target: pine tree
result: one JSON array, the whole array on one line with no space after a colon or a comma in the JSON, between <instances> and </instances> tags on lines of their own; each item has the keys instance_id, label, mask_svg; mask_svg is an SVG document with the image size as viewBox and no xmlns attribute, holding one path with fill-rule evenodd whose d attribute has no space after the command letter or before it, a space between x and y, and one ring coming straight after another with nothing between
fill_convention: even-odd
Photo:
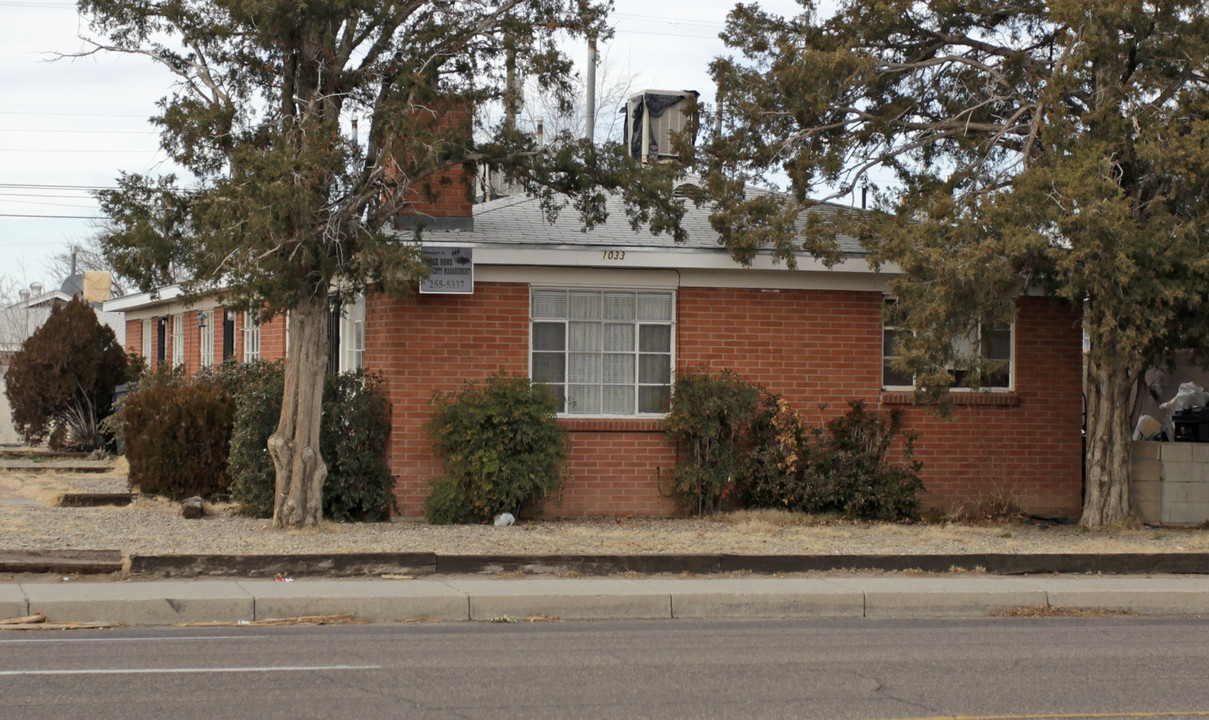
<instances>
[{"instance_id":1,"label":"pine tree","mask_svg":"<svg viewBox=\"0 0 1209 720\"><path fill-rule=\"evenodd\" d=\"M100 324L93 309L81 299L53 306L46 322L27 339L11 359L5 375L5 392L11 406L14 426L26 443L37 444L47 440L52 448L91 450L100 447L101 439L97 431L98 421L109 414L115 388L126 380L127 368L126 357L112 329Z\"/></svg>"},{"instance_id":2,"label":"pine tree","mask_svg":"<svg viewBox=\"0 0 1209 720\"><path fill-rule=\"evenodd\" d=\"M1209 278L1209 5L1201 0L998 0L974 4L940 0L847 0L826 20L805 0L803 14L789 18L767 14L754 5L740 6L730 15L724 38L741 56L713 63L726 127L705 152L707 197L718 206L714 219L735 257L746 262L763 247L789 263L801 251L835 262L835 232L845 231L862 239L874 264L894 263L903 273L890 287L897 299L893 321L902 328L902 370L914 373L920 394L936 399L952 385L953 338L968 333L974 323L1008 323L1020 294L1041 289L1082 309L1090 349L1086 365L1086 487L1082 525L1096 529L1129 517L1130 422L1147 368L1161 366L1181 347L1205 356ZM864 187L871 189L879 214L812 215L803 232L795 222L814 198L841 196ZM786 196L743 197L742 185L778 172L787 173L791 189ZM975 360L966 378L974 385L990 371Z\"/></svg>"},{"instance_id":3,"label":"pine tree","mask_svg":"<svg viewBox=\"0 0 1209 720\"><path fill-rule=\"evenodd\" d=\"M557 36L608 35L604 5L582 0L505 0L487 3L447 0L79 0L98 37L96 50L145 54L175 73L181 82L160 104L161 145L192 177L187 188L172 177L122 176L117 190L101 194L102 207L113 221L101 243L115 270L147 289L182 279L189 294L221 288L227 307L257 310L265 320L288 310L289 339L281 420L269 443L277 478L276 526L312 525L322 517L321 496L327 469L319 449L320 408L328 343L329 291L348 298L369 288L404 291L423 273L418 243L390 232L390 219L409 210L408 190L439 183L441 172L480 160L519 174L553 214L561 192L569 192L586 225L604 220L604 196L598 186L623 187L640 220L674 233L682 211L670 197L671 169L642 173L616 149L597 150L588 143L569 143L550 156L537 150L532 139L503 127L476 148L466 134L452 135L441 114L501 100L508 66L518 67L544 87L567 93L573 63L554 44ZM352 139L349 119L360 116L363 143Z\"/></svg>"}]
</instances>

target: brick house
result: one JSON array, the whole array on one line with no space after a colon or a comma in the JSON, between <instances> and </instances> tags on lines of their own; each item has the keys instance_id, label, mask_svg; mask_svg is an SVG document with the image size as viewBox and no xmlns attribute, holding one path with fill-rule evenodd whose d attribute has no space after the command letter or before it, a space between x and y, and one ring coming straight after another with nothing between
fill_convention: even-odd
<instances>
[{"instance_id":1,"label":"brick house","mask_svg":"<svg viewBox=\"0 0 1209 720\"><path fill-rule=\"evenodd\" d=\"M500 372L524 374L549 384L564 398L560 419L570 437L569 482L548 515L673 515L678 509L659 481L676 459L659 426L676 368L729 369L786 397L809 424L819 424L859 398L875 409L903 408L909 428L920 433L916 455L924 462L925 506L940 510L1010 499L1032 514L1076 516L1080 510L1082 465L1081 326L1078 312L1050 297L1021 297L1014 326L985 330L996 357L1009 362L998 388L976 392L954 390L955 413L947 420L912 404L909 380L887 366L894 329L883 327L882 312L889 272L873 273L855 241L842 240L845 259L831 269L807 257L792 271L761 256L750 269L738 266L719 245L704 210L688 208L686 244L631 230L621 207L614 207L608 223L584 233L570 210L552 224L544 221L536 200L514 195L471 206L467 190L444 186L425 208L425 247L447 258L461 255L460 277L472 276L469 293L372 294L342 317L333 335L332 369L362 367L382 373L394 412L390 454L401 515L420 516L430 481L442 470L425 429L431 395ZM216 301L185 307L176 288L109 301L106 309L126 312L128 347L157 363L183 364L188 371L227 359L280 358L286 345L281 319L257 327L245 314L229 313Z\"/></svg>"}]
</instances>

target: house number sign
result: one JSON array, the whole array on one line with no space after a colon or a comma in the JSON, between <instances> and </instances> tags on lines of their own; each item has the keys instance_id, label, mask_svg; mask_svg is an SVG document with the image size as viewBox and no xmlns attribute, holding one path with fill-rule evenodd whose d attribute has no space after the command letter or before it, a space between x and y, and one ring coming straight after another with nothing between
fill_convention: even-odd
<instances>
[{"instance_id":1,"label":"house number sign","mask_svg":"<svg viewBox=\"0 0 1209 720\"><path fill-rule=\"evenodd\" d=\"M420 283L420 292L426 294L473 294L474 282L473 248L443 247L423 247L422 258L430 273L428 277Z\"/></svg>"}]
</instances>

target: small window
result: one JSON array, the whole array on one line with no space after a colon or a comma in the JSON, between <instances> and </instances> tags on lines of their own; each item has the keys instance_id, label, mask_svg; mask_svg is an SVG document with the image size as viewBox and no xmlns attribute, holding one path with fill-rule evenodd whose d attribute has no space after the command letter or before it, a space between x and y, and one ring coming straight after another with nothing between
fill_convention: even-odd
<instances>
[{"instance_id":1,"label":"small window","mask_svg":"<svg viewBox=\"0 0 1209 720\"><path fill-rule=\"evenodd\" d=\"M969 334L954 338L952 342L955 361L946 366L954 378L953 389L964 388L969 379L969 370L962 367L962 359L970 360L980 355L986 365L980 387L991 389L1008 389L1012 387L1012 326L989 326L977 323ZM911 374L894 368L894 360L899 356L898 343L903 329L886 323L883 327L883 388L914 388L914 380Z\"/></svg>"},{"instance_id":2,"label":"small window","mask_svg":"<svg viewBox=\"0 0 1209 720\"><path fill-rule=\"evenodd\" d=\"M213 365L214 357L214 323L222 319L215 316L214 309L199 312L199 363L201 367L209 367Z\"/></svg>"},{"instance_id":3,"label":"small window","mask_svg":"<svg viewBox=\"0 0 1209 720\"><path fill-rule=\"evenodd\" d=\"M185 360L184 353L184 316L181 314L172 315L172 337L171 341L172 351L172 363L174 367L179 367L183 365Z\"/></svg>"},{"instance_id":4,"label":"small window","mask_svg":"<svg viewBox=\"0 0 1209 720\"><path fill-rule=\"evenodd\" d=\"M141 348L140 352L143 358L149 363L152 357L152 320L146 319L141 322Z\"/></svg>"},{"instance_id":5,"label":"small window","mask_svg":"<svg viewBox=\"0 0 1209 720\"><path fill-rule=\"evenodd\" d=\"M674 293L668 292L534 289L531 298L531 378L553 390L559 400L559 412L571 415L642 415L666 413L670 397L673 350Z\"/></svg>"},{"instance_id":6,"label":"small window","mask_svg":"<svg viewBox=\"0 0 1209 720\"><path fill-rule=\"evenodd\" d=\"M340 340L342 353L341 371L347 372L362 368L364 361L365 337L364 333L365 319L365 295L358 295L355 301L345 306L341 322Z\"/></svg>"},{"instance_id":7,"label":"small window","mask_svg":"<svg viewBox=\"0 0 1209 720\"><path fill-rule=\"evenodd\" d=\"M244 311L243 335L244 345L243 360L246 362L256 361L260 359L260 327L259 318L257 314L251 311Z\"/></svg>"}]
</instances>

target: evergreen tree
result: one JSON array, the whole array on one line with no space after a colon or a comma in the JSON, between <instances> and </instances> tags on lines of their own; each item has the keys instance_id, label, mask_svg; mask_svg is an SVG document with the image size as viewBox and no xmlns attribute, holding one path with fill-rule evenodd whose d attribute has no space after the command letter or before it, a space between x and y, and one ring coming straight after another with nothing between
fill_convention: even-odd
<instances>
[{"instance_id":1,"label":"evergreen tree","mask_svg":"<svg viewBox=\"0 0 1209 720\"><path fill-rule=\"evenodd\" d=\"M874 264L895 263L903 275L890 286L897 299L892 321L903 328L901 370L914 372L919 392L936 400L953 384L954 338L969 333L975 322L1002 324L1012 319L1016 297L1039 288L1082 309L1090 350L1086 365L1086 488L1082 524L1095 529L1129 516L1130 422L1147 368L1163 365L1180 347L1206 354L1206 290L1209 286L1209 78L1209 4L1201 0L997 0L975 3L940 0L845 0L833 17L819 18L812 0L803 0L801 15L783 18L744 4L732 11L723 37L740 56L714 61L726 128L705 153L707 198L718 205L714 221L736 258L749 262L756 251L768 247L786 263L801 251L835 262L835 232L845 231L862 239ZM880 214L813 214L802 231L795 222L816 195L844 196L868 185ZM742 183L786 172L792 189L786 196L743 197ZM964 377L974 386L996 369L973 358Z\"/></svg>"},{"instance_id":2,"label":"evergreen tree","mask_svg":"<svg viewBox=\"0 0 1209 720\"><path fill-rule=\"evenodd\" d=\"M116 386L126 381L127 372L126 357L112 329L100 324L93 309L81 299L53 306L46 322L28 338L13 356L5 374L5 392L11 405L14 426L26 443L37 444L47 439L52 448L91 450L100 446L100 436L97 431L98 420L109 414Z\"/></svg>"},{"instance_id":3,"label":"evergreen tree","mask_svg":"<svg viewBox=\"0 0 1209 720\"><path fill-rule=\"evenodd\" d=\"M480 160L518 173L554 214L561 192L569 192L586 225L604 220L604 187L621 187L635 209L632 220L676 233L681 210L670 197L671 168L643 173L616 148L599 150L584 142L560 144L557 154L540 153L531 139L503 126L478 148L442 120L443 113L501 100L508 68L518 68L546 88L566 94L573 65L554 44L558 35L607 37L606 5L584 0L410 0L81 0L78 5L99 37L95 49L147 55L177 74L180 82L160 104L161 146L193 176L187 189L171 177L122 176L117 190L101 193L102 206L113 222L101 242L114 269L146 289L183 279L188 293L223 287L224 303L233 309L256 308L264 319L289 310L285 387L280 421L268 444L277 476L275 524L282 527L318 522L326 468L319 446L320 411L327 352L329 291L350 297L369 288L405 291L422 272L418 244L388 231L391 218L407 212L410 200L445 181L441 172ZM363 142L352 140L350 119L362 118Z\"/></svg>"}]
</instances>

